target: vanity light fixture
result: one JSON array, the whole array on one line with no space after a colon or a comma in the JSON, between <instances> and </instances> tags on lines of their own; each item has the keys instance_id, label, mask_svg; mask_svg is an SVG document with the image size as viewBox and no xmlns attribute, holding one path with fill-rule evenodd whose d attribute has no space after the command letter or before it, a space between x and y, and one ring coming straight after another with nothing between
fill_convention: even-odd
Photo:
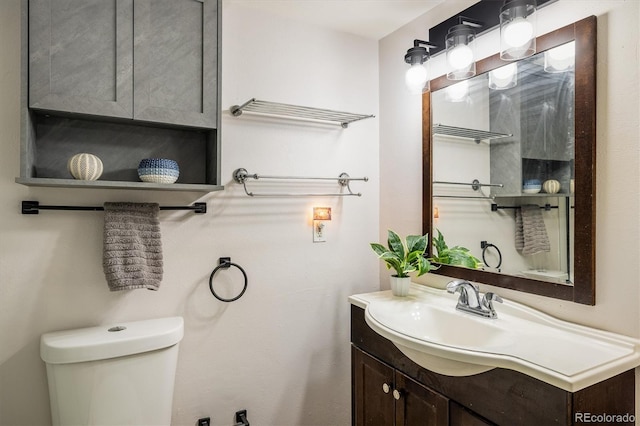
<instances>
[{"instance_id":1,"label":"vanity light fixture","mask_svg":"<svg viewBox=\"0 0 640 426\"><path fill-rule=\"evenodd\" d=\"M445 40L445 44L431 48L429 52L430 57L434 57L446 50L448 53L450 48L446 41L451 36L455 37L458 29L473 32L473 39L500 27L500 56L502 60L510 61L530 56L536 53L536 25L538 10L558 0L479 0L474 4L450 17L429 29L428 40ZM468 57L468 50L466 55L462 55L464 49L460 49L461 57ZM468 28L457 28L464 23ZM457 40L455 45L461 45ZM449 62L449 52L446 60ZM449 65L452 69L458 67Z\"/></svg>"},{"instance_id":2,"label":"vanity light fixture","mask_svg":"<svg viewBox=\"0 0 640 426\"><path fill-rule=\"evenodd\" d=\"M488 86L490 89L499 90L503 90L515 87L517 84L517 74L518 70L516 61L508 64L496 69L489 72L488 80L489 78Z\"/></svg>"},{"instance_id":3,"label":"vanity light fixture","mask_svg":"<svg viewBox=\"0 0 640 426\"><path fill-rule=\"evenodd\" d=\"M313 207L313 242L326 242L326 237L324 231L325 226L324 221L331 221L331 207Z\"/></svg>"},{"instance_id":4,"label":"vanity light fixture","mask_svg":"<svg viewBox=\"0 0 640 426\"><path fill-rule=\"evenodd\" d=\"M500 33L501 43L500 58L508 61L517 60L531 56L536 53L536 13L537 5L536 0L505 0L500 10Z\"/></svg>"},{"instance_id":5,"label":"vanity light fixture","mask_svg":"<svg viewBox=\"0 0 640 426\"><path fill-rule=\"evenodd\" d=\"M461 80L472 77L476 75L475 52L475 41L476 33L475 28L482 28L482 22L471 20L462 16L458 16L459 23L449 28L445 41L447 62L451 70L447 74L447 79L452 80Z\"/></svg>"},{"instance_id":6,"label":"vanity light fixture","mask_svg":"<svg viewBox=\"0 0 640 426\"><path fill-rule=\"evenodd\" d=\"M412 66L406 71L405 78L405 84L410 91L415 94L420 94L429 90L429 78L427 66L428 66L429 52L428 52L430 48L435 48L436 46L426 41L415 39L413 47L409 49L404 57L405 62ZM421 44L427 47L420 46Z\"/></svg>"}]
</instances>

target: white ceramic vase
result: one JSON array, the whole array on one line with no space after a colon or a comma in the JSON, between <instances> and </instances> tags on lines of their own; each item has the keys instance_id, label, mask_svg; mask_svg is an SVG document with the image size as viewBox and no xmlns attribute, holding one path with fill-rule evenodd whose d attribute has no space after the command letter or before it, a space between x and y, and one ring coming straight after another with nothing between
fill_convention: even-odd
<instances>
[{"instance_id":1,"label":"white ceramic vase","mask_svg":"<svg viewBox=\"0 0 640 426\"><path fill-rule=\"evenodd\" d=\"M411 277L404 277L390 276L390 282L391 290L393 295L403 297L408 295L411 281Z\"/></svg>"}]
</instances>

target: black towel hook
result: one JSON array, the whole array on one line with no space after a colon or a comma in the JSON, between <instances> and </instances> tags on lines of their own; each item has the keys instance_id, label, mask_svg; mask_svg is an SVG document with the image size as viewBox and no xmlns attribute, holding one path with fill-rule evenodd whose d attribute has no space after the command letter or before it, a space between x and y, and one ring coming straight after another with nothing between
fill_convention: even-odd
<instances>
[{"instance_id":1,"label":"black towel hook","mask_svg":"<svg viewBox=\"0 0 640 426\"><path fill-rule=\"evenodd\" d=\"M209 279L209 287L212 294L215 298L223 302L232 302L242 297L246 290L248 285L248 280L247 275L243 268L237 264L231 262L231 257L220 257L219 260L219 264L212 272ZM242 273L244 277L244 286L242 290L236 297L230 298L223 298L216 294L213 288L213 279L216 272L220 269L227 269L232 266L238 268Z\"/></svg>"}]
</instances>

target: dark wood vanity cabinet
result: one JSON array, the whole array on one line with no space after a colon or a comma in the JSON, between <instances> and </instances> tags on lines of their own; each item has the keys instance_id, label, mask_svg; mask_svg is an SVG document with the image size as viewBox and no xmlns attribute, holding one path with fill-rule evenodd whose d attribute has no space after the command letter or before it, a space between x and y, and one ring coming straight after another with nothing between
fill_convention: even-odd
<instances>
[{"instance_id":1,"label":"dark wood vanity cabinet","mask_svg":"<svg viewBox=\"0 0 640 426\"><path fill-rule=\"evenodd\" d=\"M449 399L414 380L401 372L371 356L354 346L352 350L354 398L354 424L359 426L400 425L406 426L420 425L446 426L450 424L468 424L466 423L450 423L449 414ZM475 423L480 425L489 423ZM463 411L462 407L457 407Z\"/></svg>"},{"instance_id":2,"label":"dark wood vanity cabinet","mask_svg":"<svg viewBox=\"0 0 640 426\"><path fill-rule=\"evenodd\" d=\"M584 423L585 416L610 415L635 415L635 373L631 370L574 393L556 387L518 372L499 368L472 376L456 377L441 375L420 367L404 355L388 340L382 337L369 328L364 319L364 310L352 305L351 316L352 367L352 424L356 426L418 426L422 425L481 426L492 425L521 426L574 425ZM611 424L611 422L589 422L589 424ZM617 424L635 424L622 422Z\"/></svg>"}]
</instances>

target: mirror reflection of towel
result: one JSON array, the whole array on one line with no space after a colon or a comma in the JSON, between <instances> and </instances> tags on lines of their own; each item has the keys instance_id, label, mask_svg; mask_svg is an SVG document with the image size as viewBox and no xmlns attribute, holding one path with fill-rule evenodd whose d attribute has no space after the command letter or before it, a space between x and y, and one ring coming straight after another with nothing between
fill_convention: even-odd
<instances>
[{"instance_id":1,"label":"mirror reflection of towel","mask_svg":"<svg viewBox=\"0 0 640 426\"><path fill-rule=\"evenodd\" d=\"M110 291L127 290L141 288L152 290L158 290L163 274L163 265L161 239L158 215L159 207L157 203L131 203L125 202L111 203L107 202L103 205L105 210L104 229L103 267Z\"/></svg>"},{"instance_id":2,"label":"mirror reflection of towel","mask_svg":"<svg viewBox=\"0 0 640 426\"><path fill-rule=\"evenodd\" d=\"M542 211L538 205L523 205L515 211L515 248L524 255L532 255L543 252L550 252L550 245L546 229L542 215Z\"/></svg>"}]
</instances>

